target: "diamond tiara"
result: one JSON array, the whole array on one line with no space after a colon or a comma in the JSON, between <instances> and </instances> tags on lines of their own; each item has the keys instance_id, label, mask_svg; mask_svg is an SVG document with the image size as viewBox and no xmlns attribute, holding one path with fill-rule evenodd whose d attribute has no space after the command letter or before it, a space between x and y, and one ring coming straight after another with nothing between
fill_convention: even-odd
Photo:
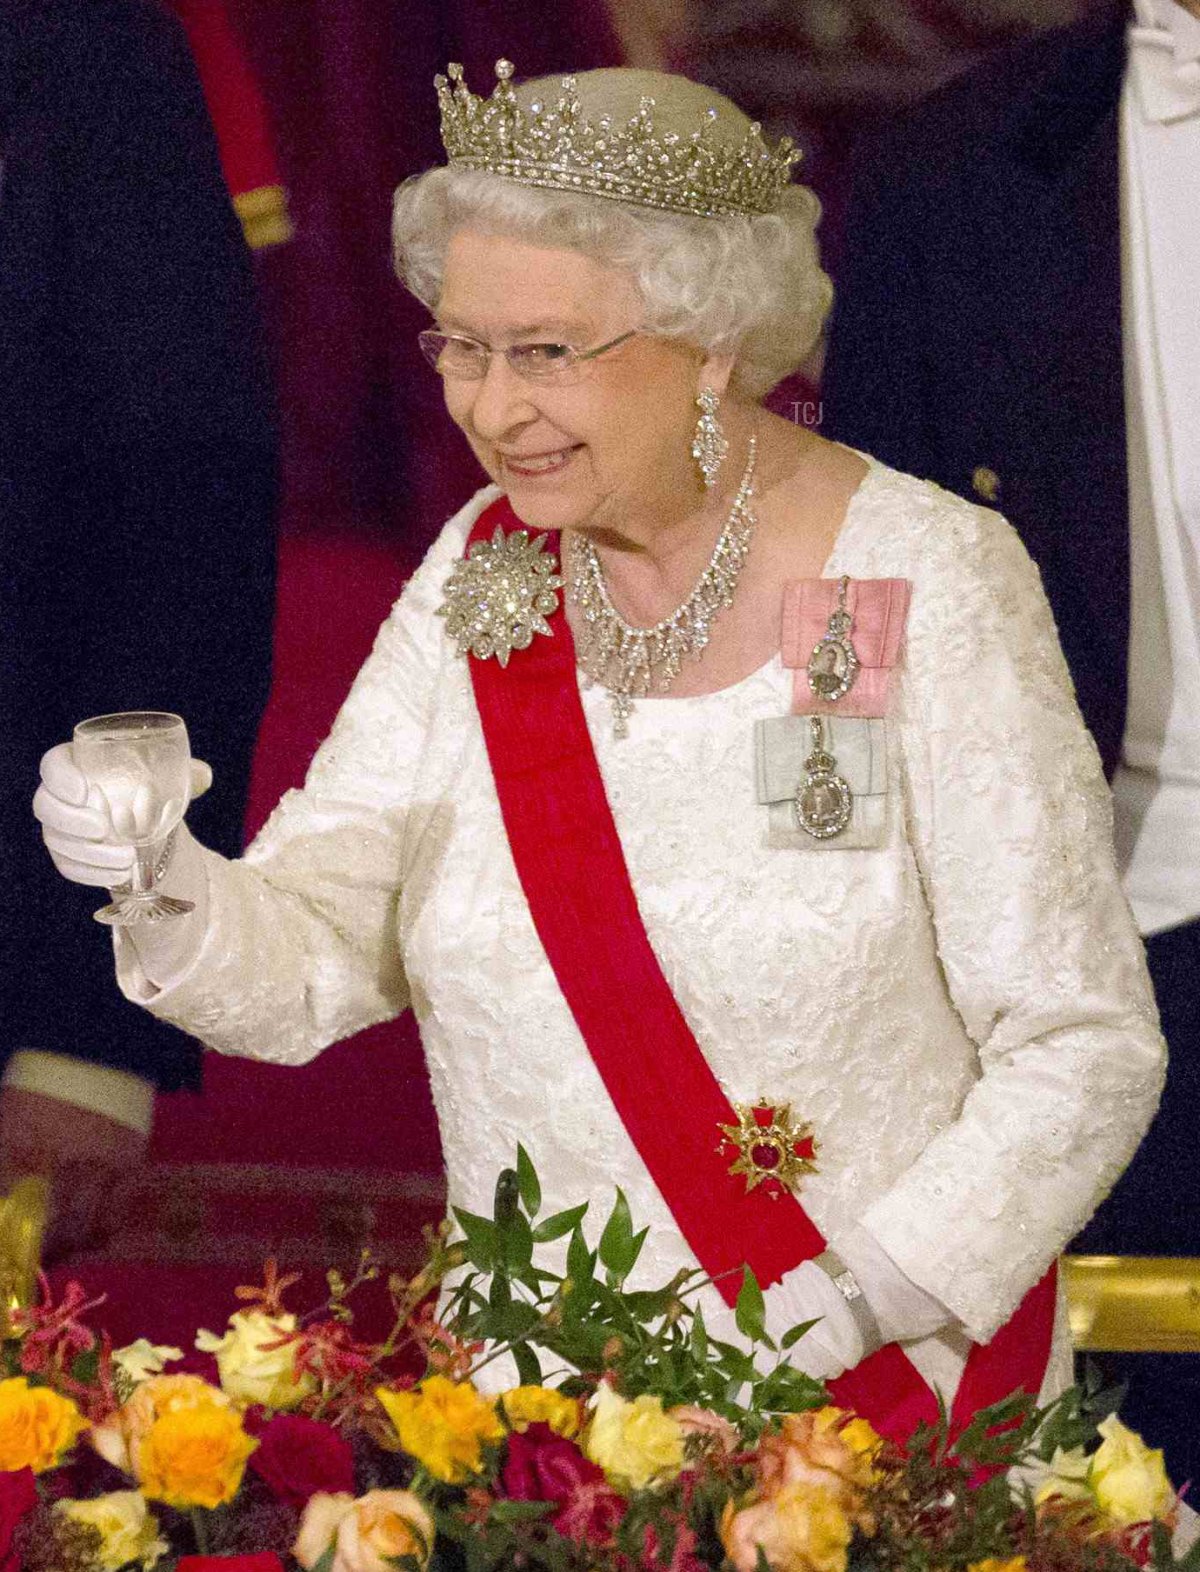
<instances>
[{"instance_id":1,"label":"diamond tiara","mask_svg":"<svg viewBox=\"0 0 1200 1572\"><path fill-rule=\"evenodd\" d=\"M695 216L765 215L776 211L800 153L789 137L768 148L758 124L751 122L740 141L721 140L716 134L717 110L710 106L691 134L654 131L655 98L643 95L636 113L620 126L607 114L592 121L583 114L575 76L562 77L559 95L551 103L535 99L524 109L512 84L513 64L501 59L495 66L497 84L490 100L477 97L464 85L462 65L452 64L434 79L440 105L442 138L451 166L489 172L527 185L592 195Z\"/></svg>"}]
</instances>

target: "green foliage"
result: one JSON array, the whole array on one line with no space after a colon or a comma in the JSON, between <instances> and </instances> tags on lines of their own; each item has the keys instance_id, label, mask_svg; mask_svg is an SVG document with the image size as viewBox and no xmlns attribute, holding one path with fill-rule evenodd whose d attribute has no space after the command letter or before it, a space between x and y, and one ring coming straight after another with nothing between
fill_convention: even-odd
<instances>
[{"instance_id":1,"label":"green foliage","mask_svg":"<svg viewBox=\"0 0 1200 1572\"><path fill-rule=\"evenodd\" d=\"M735 1310L736 1324L755 1352L712 1339L693 1300L708 1280L699 1269L682 1271L663 1284L632 1289L625 1286L642 1252L648 1230L636 1229L626 1197L620 1190L595 1246L584 1235L585 1204L541 1218L542 1188L533 1164L522 1147L515 1167L500 1175L491 1218L455 1209L459 1228L466 1269L451 1293L445 1324L461 1340L488 1344L485 1363L502 1351L512 1354L523 1382L550 1380L570 1391L587 1392L605 1372L628 1398L652 1392L667 1405L693 1403L712 1409L738 1424L747 1440L754 1441L771 1415L815 1407L825 1400L824 1388L792 1367L765 1332L763 1291L749 1268L744 1270ZM791 1329L784 1343L790 1351L812 1322Z\"/></svg>"}]
</instances>

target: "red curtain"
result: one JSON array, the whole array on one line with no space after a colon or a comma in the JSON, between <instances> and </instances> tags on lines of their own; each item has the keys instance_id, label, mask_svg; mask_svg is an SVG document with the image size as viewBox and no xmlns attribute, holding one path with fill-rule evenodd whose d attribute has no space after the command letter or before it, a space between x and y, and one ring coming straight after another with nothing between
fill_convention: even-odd
<instances>
[{"instance_id":1,"label":"red curtain","mask_svg":"<svg viewBox=\"0 0 1200 1572\"><path fill-rule=\"evenodd\" d=\"M508 56L523 76L620 62L606 6L596 0L561 0L549 7L520 7L492 0L227 0L270 108L296 233L292 244L262 259L268 312L278 348L288 499L285 527L303 531L316 521L382 529L414 558L476 483L472 462L442 413L439 388L416 353L412 338L427 317L394 280L388 255L391 192L404 178L442 160L433 77L452 60L461 61L477 91L490 92L495 59Z\"/></svg>"}]
</instances>

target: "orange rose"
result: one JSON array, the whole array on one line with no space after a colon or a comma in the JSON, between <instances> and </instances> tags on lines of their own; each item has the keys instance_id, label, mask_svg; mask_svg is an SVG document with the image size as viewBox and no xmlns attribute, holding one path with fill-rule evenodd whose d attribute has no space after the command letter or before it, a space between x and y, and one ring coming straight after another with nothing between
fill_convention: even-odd
<instances>
[{"instance_id":1,"label":"orange rose","mask_svg":"<svg viewBox=\"0 0 1200 1572\"><path fill-rule=\"evenodd\" d=\"M850 1519L832 1493L809 1482L785 1486L771 1496L737 1511L733 1502L727 1503L720 1524L720 1539L736 1572L756 1572L762 1554L774 1572L845 1572L852 1531Z\"/></svg>"},{"instance_id":2,"label":"orange rose","mask_svg":"<svg viewBox=\"0 0 1200 1572\"><path fill-rule=\"evenodd\" d=\"M27 1467L37 1474L54 1468L88 1424L74 1402L45 1386L32 1386L24 1376L0 1380L0 1472L15 1472Z\"/></svg>"},{"instance_id":3,"label":"orange rose","mask_svg":"<svg viewBox=\"0 0 1200 1572\"><path fill-rule=\"evenodd\" d=\"M157 1421L166 1414L189 1408L213 1405L231 1407L231 1399L219 1389L195 1375L181 1374L156 1376L139 1383L124 1406L102 1424L95 1427L90 1438L94 1449L109 1463L134 1477L139 1475L141 1446L146 1436Z\"/></svg>"},{"instance_id":4,"label":"orange rose","mask_svg":"<svg viewBox=\"0 0 1200 1572\"><path fill-rule=\"evenodd\" d=\"M212 1402L167 1411L153 1424L141 1442L137 1476L145 1497L183 1509L202 1507L210 1509L232 1500L240 1486L247 1459L259 1443L245 1432L240 1414L228 1405Z\"/></svg>"},{"instance_id":5,"label":"orange rose","mask_svg":"<svg viewBox=\"0 0 1200 1572\"><path fill-rule=\"evenodd\" d=\"M853 1418L845 1411L828 1405L818 1410L785 1415L779 1430L764 1437L758 1449L762 1496L769 1497L788 1487L808 1484L830 1494L846 1511L856 1512L875 1477L873 1462L882 1440L865 1420Z\"/></svg>"}]
</instances>

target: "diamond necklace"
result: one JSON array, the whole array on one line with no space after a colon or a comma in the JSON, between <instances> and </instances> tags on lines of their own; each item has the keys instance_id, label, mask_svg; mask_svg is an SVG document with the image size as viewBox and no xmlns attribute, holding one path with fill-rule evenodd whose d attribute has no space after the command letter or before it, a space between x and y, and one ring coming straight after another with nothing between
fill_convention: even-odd
<instances>
[{"instance_id":1,"label":"diamond necklace","mask_svg":"<svg viewBox=\"0 0 1200 1572\"><path fill-rule=\"evenodd\" d=\"M574 541L567 593L580 612L581 624L577 641L579 662L587 677L608 689L613 712L615 737L626 737L634 698L665 691L678 675L686 658L698 659L709 641L714 617L731 603L748 553L756 518L752 507L757 438L752 435L745 470L726 521L708 563L690 594L672 614L646 629L627 623L612 603L595 546L588 540Z\"/></svg>"}]
</instances>

